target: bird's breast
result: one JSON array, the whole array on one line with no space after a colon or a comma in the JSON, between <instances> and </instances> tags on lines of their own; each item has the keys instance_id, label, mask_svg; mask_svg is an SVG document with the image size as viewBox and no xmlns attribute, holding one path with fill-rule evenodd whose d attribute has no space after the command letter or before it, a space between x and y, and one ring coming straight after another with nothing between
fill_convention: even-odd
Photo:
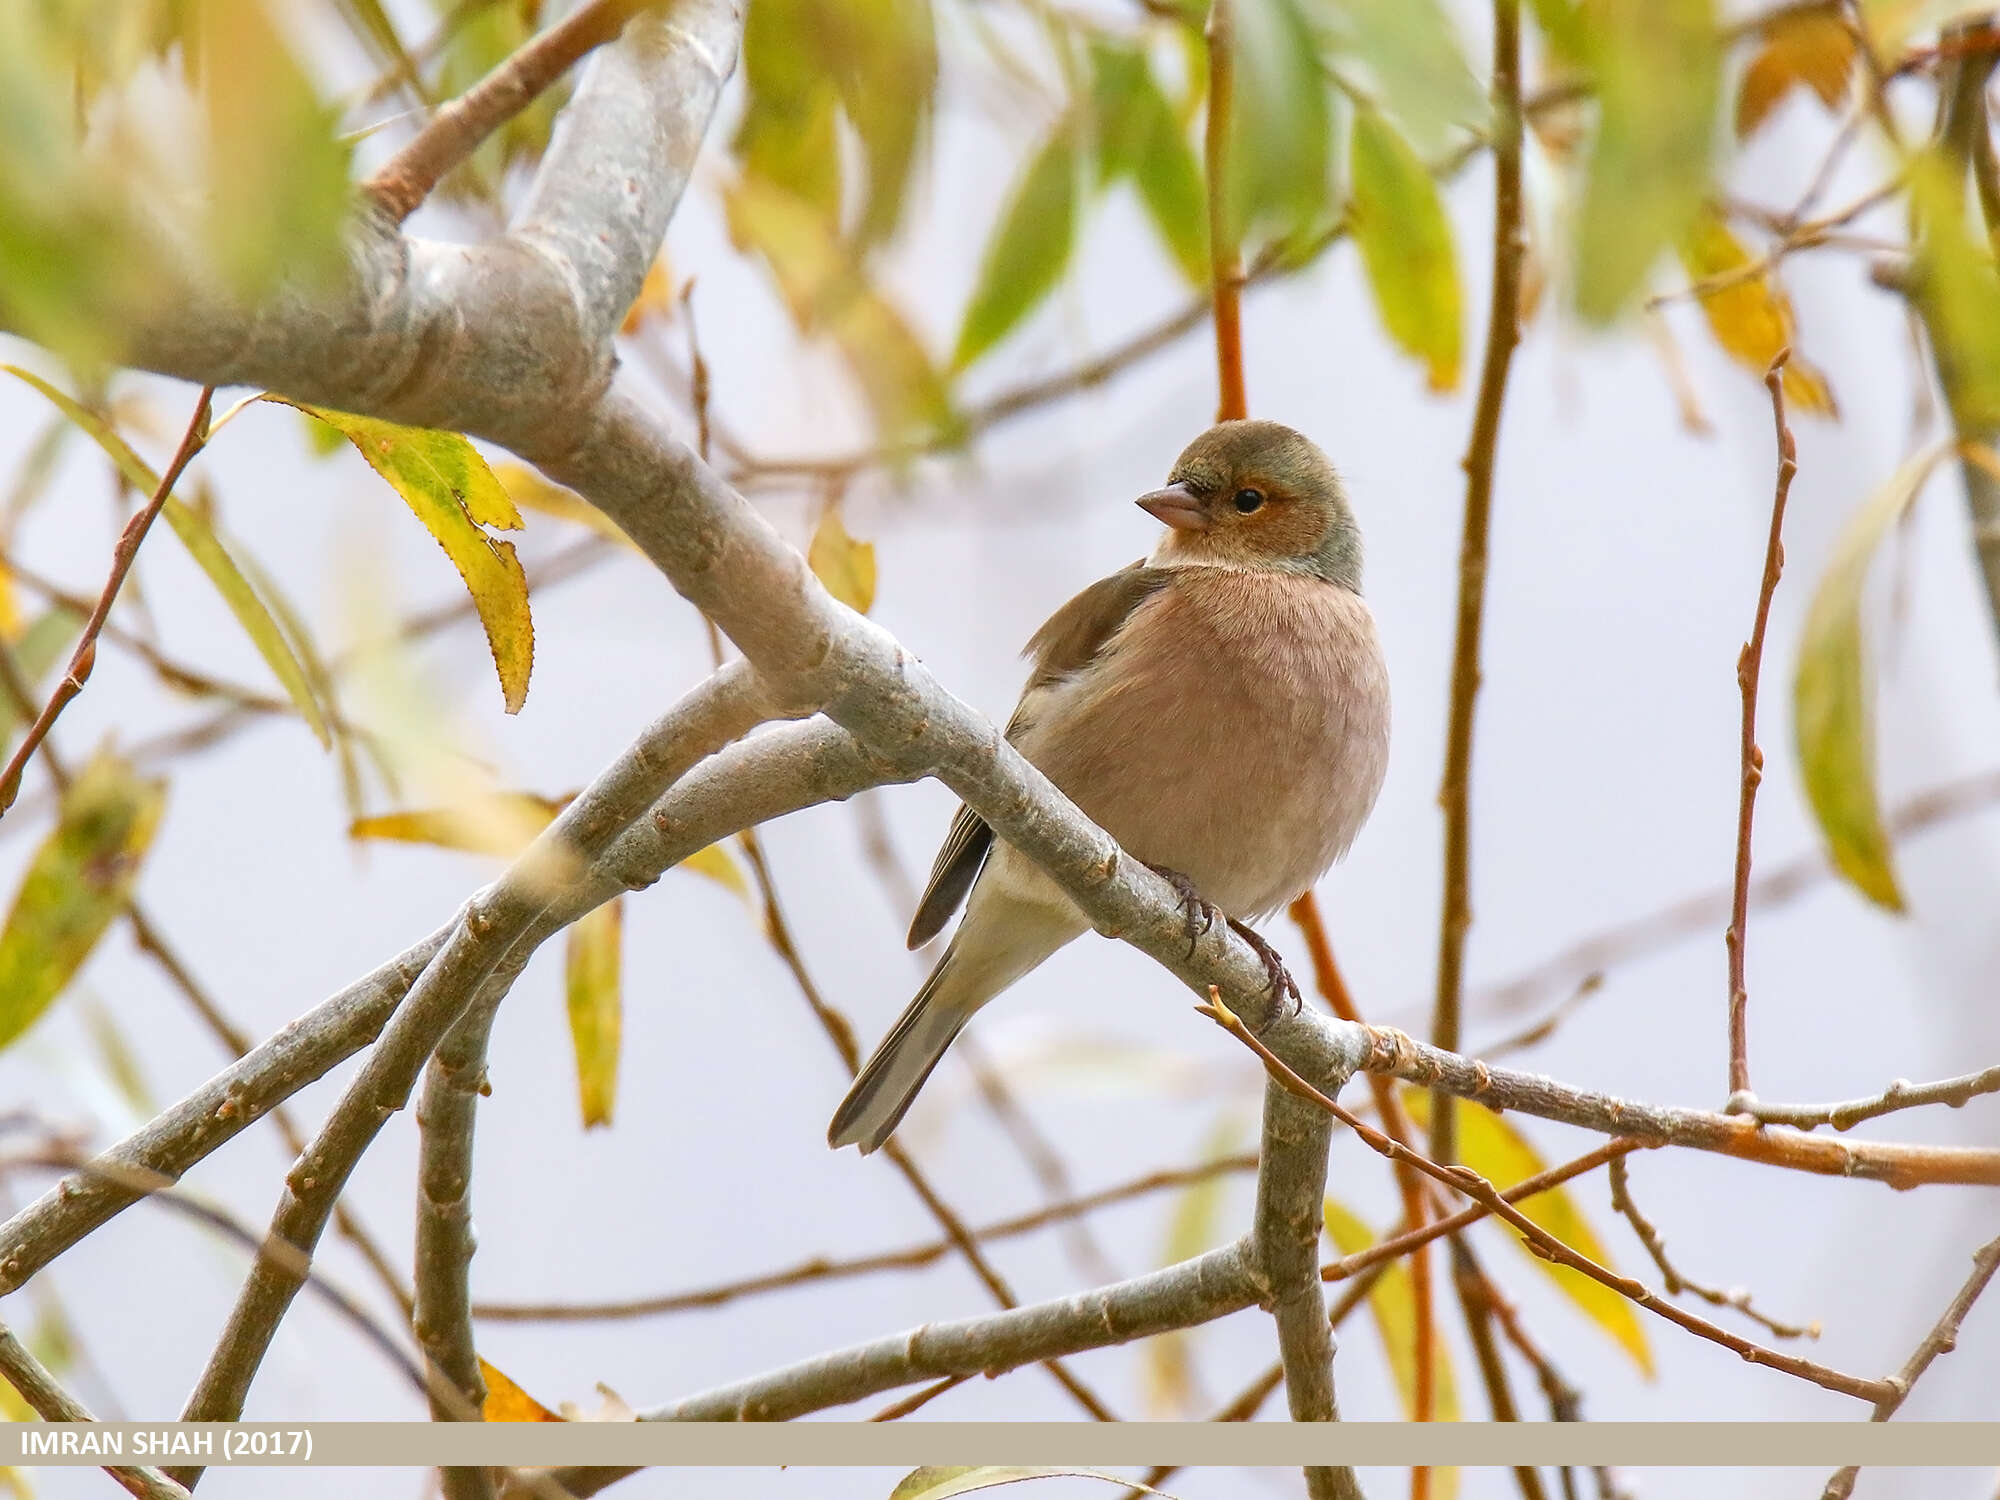
<instances>
[{"instance_id":1,"label":"bird's breast","mask_svg":"<svg viewBox=\"0 0 2000 1500\"><path fill-rule=\"evenodd\" d=\"M1261 916L1309 887L1351 843L1374 804L1386 770L1389 712L1387 676L1371 613L1359 595L1316 579L1277 573L1190 568L1139 607L1088 668L1039 691L1025 707L1017 744L1081 808L1142 860L1179 870L1233 916Z\"/></svg>"}]
</instances>

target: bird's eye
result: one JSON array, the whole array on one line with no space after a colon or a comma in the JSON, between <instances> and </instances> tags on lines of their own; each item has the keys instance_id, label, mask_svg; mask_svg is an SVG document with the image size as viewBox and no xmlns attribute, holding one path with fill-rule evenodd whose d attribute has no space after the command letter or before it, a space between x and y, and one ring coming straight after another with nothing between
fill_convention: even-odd
<instances>
[{"instance_id":1,"label":"bird's eye","mask_svg":"<svg viewBox=\"0 0 2000 1500\"><path fill-rule=\"evenodd\" d=\"M1264 505L1266 496L1259 490L1254 488L1244 488L1235 494L1233 502L1239 513L1248 514L1255 512Z\"/></svg>"}]
</instances>

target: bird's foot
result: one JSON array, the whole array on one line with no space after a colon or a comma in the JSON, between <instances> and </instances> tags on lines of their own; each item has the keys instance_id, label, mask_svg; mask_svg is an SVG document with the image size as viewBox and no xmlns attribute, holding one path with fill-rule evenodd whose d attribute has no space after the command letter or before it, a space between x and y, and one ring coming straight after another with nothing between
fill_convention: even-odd
<instances>
[{"instance_id":1,"label":"bird's foot","mask_svg":"<svg viewBox=\"0 0 2000 1500\"><path fill-rule=\"evenodd\" d=\"M1270 944L1251 928L1233 918L1226 918L1227 925L1256 952L1264 964L1270 992L1274 1000L1280 1001L1289 994L1295 1015L1302 1011L1302 994L1282 958Z\"/></svg>"},{"instance_id":2,"label":"bird's foot","mask_svg":"<svg viewBox=\"0 0 2000 1500\"><path fill-rule=\"evenodd\" d=\"M1222 915L1217 907L1205 898L1188 876L1170 868L1148 862L1147 867L1171 885L1179 895L1189 944L1188 954L1192 956L1199 939L1213 927L1218 916Z\"/></svg>"}]
</instances>

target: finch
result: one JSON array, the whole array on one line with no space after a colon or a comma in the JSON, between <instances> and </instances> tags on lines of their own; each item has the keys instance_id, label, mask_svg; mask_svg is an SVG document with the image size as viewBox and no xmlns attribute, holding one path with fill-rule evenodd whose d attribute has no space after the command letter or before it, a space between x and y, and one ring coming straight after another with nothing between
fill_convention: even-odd
<instances>
[{"instance_id":1,"label":"finch","mask_svg":"<svg viewBox=\"0 0 2000 1500\"><path fill-rule=\"evenodd\" d=\"M1322 450L1296 431L1271 421L1218 423L1182 452L1165 485L1135 502L1169 528L1150 556L1088 587L1047 620L1025 648L1033 670L1005 733L1018 750L1127 851L1173 881L1187 904L1191 938L1219 913L1264 956L1274 989L1291 984L1274 952L1242 923L1272 914L1305 891L1348 849L1375 804L1387 768L1389 685L1371 611L1360 595L1362 540L1339 477ZM1033 861L996 837L977 813L959 808L907 935L912 950L934 939L963 901L967 913L942 957L858 1076L829 1125L829 1146L874 1151L891 1135L949 1045L979 1009L1091 926L1084 914Z\"/></svg>"}]
</instances>

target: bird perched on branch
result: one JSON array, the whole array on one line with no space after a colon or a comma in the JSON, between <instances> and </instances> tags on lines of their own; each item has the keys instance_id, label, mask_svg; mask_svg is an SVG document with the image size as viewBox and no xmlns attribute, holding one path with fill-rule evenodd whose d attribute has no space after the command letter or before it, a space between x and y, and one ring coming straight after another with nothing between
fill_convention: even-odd
<instances>
[{"instance_id":1,"label":"bird perched on branch","mask_svg":"<svg viewBox=\"0 0 2000 1500\"><path fill-rule=\"evenodd\" d=\"M1136 502L1169 528L1150 557L1097 582L1061 608L1030 640L1031 676L1005 734L1080 809L1182 892L1191 940L1220 914L1263 955L1275 995L1298 994L1276 953L1242 923L1273 913L1310 887L1350 845L1374 805L1387 767L1389 687L1371 612L1359 594L1362 541L1337 473L1321 450L1298 432L1271 421L1229 421L1211 428L1182 452L1165 485ZM1091 926L1086 916L1032 860L1001 841L971 808L960 808L938 857L907 937L913 950L935 937L969 893L968 912L942 958L869 1060L830 1123L829 1144L874 1151L891 1135L945 1050L977 1010Z\"/></svg>"}]
</instances>

